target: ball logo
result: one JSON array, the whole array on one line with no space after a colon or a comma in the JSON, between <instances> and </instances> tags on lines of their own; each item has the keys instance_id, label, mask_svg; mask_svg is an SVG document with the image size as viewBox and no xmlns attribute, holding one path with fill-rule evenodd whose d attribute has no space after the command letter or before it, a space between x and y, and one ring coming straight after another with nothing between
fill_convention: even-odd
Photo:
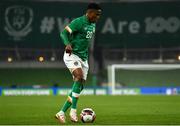
<instances>
[{"instance_id":1,"label":"ball logo","mask_svg":"<svg viewBox=\"0 0 180 126\"><path fill-rule=\"evenodd\" d=\"M33 20L33 12L31 8L25 6L21 6L15 5L16 6L11 6L6 9L5 12L5 30L8 34L8 35L12 36L14 40L21 40L21 38L26 36L26 35L32 31L31 25Z\"/></svg>"}]
</instances>

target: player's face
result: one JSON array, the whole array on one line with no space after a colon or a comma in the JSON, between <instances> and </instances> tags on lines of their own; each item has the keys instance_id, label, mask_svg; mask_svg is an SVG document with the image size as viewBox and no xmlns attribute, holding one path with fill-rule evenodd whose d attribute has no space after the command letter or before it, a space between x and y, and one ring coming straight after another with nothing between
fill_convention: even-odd
<instances>
[{"instance_id":1,"label":"player's face","mask_svg":"<svg viewBox=\"0 0 180 126\"><path fill-rule=\"evenodd\" d=\"M90 10L89 12L88 10L88 15L90 22L96 23L99 19L101 14L101 10Z\"/></svg>"}]
</instances>

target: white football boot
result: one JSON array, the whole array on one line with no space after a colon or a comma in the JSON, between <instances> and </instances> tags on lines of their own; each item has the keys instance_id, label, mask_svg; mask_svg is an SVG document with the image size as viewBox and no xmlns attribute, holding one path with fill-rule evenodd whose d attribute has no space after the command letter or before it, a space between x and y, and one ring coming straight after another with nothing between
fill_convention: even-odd
<instances>
[{"instance_id":1,"label":"white football boot","mask_svg":"<svg viewBox=\"0 0 180 126\"><path fill-rule=\"evenodd\" d=\"M62 111L58 112L55 116L55 118L61 123L66 123L66 122L65 118L66 120L65 113Z\"/></svg>"},{"instance_id":2,"label":"white football boot","mask_svg":"<svg viewBox=\"0 0 180 126\"><path fill-rule=\"evenodd\" d=\"M78 122L77 111L76 109L72 109L71 107L70 114L70 118L72 122Z\"/></svg>"}]
</instances>

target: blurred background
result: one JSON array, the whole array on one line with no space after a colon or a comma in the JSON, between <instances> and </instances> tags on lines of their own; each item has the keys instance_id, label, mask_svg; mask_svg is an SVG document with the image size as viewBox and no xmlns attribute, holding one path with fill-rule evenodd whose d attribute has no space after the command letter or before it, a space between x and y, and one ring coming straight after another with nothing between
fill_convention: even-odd
<instances>
[{"instance_id":1,"label":"blurred background","mask_svg":"<svg viewBox=\"0 0 180 126\"><path fill-rule=\"evenodd\" d=\"M176 94L180 93L180 15L180 0L98 0L94 1L84 0L1 0L0 3L0 95L64 95L70 90L72 83L72 78L70 73L64 64L63 59L64 46L59 34L70 21L74 18L81 16L85 14L88 3L93 2L99 3L102 8L102 15L100 20L97 24L96 34L92 42L90 49L89 62L90 68L88 77L83 94L95 94L99 95L114 94Z\"/></svg>"}]
</instances>

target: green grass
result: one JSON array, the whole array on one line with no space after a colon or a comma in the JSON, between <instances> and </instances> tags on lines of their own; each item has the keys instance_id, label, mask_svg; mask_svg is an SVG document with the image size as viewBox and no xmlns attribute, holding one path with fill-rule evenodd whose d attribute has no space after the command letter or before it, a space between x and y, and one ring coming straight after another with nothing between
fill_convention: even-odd
<instances>
[{"instance_id":1,"label":"green grass","mask_svg":"<svg viewBox=\"0 0 180 126\"><path fill-rule=\"evenodd\" d=\"M133 124L137 125L142 124L156 124L160 125L165 124L180 124L180 96L141 96L136 96L81 96L78 104L79 108L78 112L79 114L80 110L86 107L90 107L94 109L97 115L96 121L92 124L104 125L105 124L129 124L127 125ZM65 96L0 96L0 124L23 124L25 125L30 124L53 125L58 125L58 122L54 119L54 115L59 109L62 105L66 98ZM69 121L68 113L67 116L67 124L74 124ZM78 124L84 124L79 122Z\"/></svg>"}]
</instances>

